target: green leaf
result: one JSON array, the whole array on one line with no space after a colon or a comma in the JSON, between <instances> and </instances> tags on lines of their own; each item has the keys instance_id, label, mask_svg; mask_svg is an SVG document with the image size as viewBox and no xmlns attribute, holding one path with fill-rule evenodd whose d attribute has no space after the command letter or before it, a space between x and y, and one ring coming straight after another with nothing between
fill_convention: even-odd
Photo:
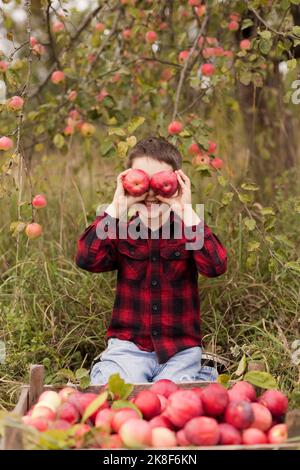
<instances>
[{"instance_id":1,"label":"green leaf","mask_svg":"<svg viewBox=\"0 0 300 470\"><path fill-rule=\"evenodd\" d=\"M253 219L249 218L245 218L244 221L245 226L247 227L249 231L251 231L255 229L256 225L256 221Z\"/></svg>"},{"instance_id":2,"label":"green leaf","mask_svg":"<svg viewBox=\"0 0 300 470\"><path fill-rule=\"evenodd\" d=\"M91 382L89 376L86 376L81 378L79 384L80 384L80 388L85 389L89 387Z\"/></svg>"},{"instance_id":3,"label":"green leaf","mask_svg":"<svg viewBox=\"0 0 300 470\"><path fill-rule=\"evenodd\" d=\"M251 83L252 76L251 72L247 71L241 71L239 75L239 81L243 84L247 86Z\"/></svg>"},{"instance_id":4,"label":"green leaf","mask_svg":"<svg viewBox=\"0 0 300 470\"><path fill-rule=\"evenodd\" d=\"M72 371L68 369L60 369L57 373L57 375L61 376L71 381L72 382L76 382L75 374Z\"/></svg>"},{"instance_id":5,"label":"green leaf","mask_svg":"<svg viewBox=\"0 0 300 470\"><path fill-rule=\"evenodd\" d=\"M80 368L76 370L75 375L76 379L79 380L84 377L88 376L89 375L89 371L88 370L83 368Z\"/></svg>"},{"instance_id":6,"label":"green leaf","mask_svg":"<svg viewBox=\"0 0 300 470\"><path fill-rule=\"evenodd\" d=\"M108 133L109 137L111 135L117 135L122 137L126 135L126 133L124 129L123 128L113 127L111 128L109 128Z\"/></svg>"},{"instance_id":7,"label":"green leaf","mask_svg":"<svg viewBox=\"0 0 300 470\"><path fill-rule=\"evenodd\" d=\"M243 203L246 204L250 202L251 202L251 196L249 194L245 194L239 193L238 196L239 200Z\"/></svg>"},{"instance_id":8,"label":"green leaf","mask_svg":"<svg viewBox=\"0 0 300 470\"><path fill-rule=\"evenodd\" d=\"M285 268L290 269L299 273L300 273L300 262L289 262L285 264Z\"/></svg>"},{"instance_id":9,"label":"green leaf","mask_svg":"<svg viewBox=\"0 0 300 470\"><path fill-rule=\"evenodd\" d=\"M253 21L249 18L245 18L247 19L244 19L242 23L241 30L243 30L247 28L252 26L253 25Z\"/></svg>"},{"instance_id":10,"label":"green leaf","mask_svg":"<svg viewBox=\"0 0 300 470\"><path fill-rule=\"evenodd\" d=\"M288 69L290 70L294 70L297 66L297 61L294 57L293 59L291 59L287 61Z\"/></svg>"},{"instance_id":11,"label":"green leaf","mask_svg":"<svg viewBox=\"0 0 300 470\"><path fill-rule=\"evenodd\" d=\"M259 188L256 184L252 183L243 183L241 186L242 189L249 191L258 191L259 189Z\"/></svg>"},{"instance_id":12,"label":"green leaf","mask_svg":"<svg viewBox=\"0 0 300 470\"><path fill-rule=\"evenodd\" d=\"M299 5L300 4L300 0L290 0L291 3L297 5Z\"/></svg>"},{"instance_id":13,"label":"green leaf","mask_svg":"<svg viewBox=\"0 0 300 470\"><path fill-rule=\"evenodd\" d=\"M25 230L26 225L27 224L21 221L15 221L17 222L12 222L10 225L10 231L12 232L12 236L15 237L16 237L18 233L20 233Z\"/></svg>"},{"instance_id":14,"label":"green leaf","mask_svg":"<svg viewBox=\"0 0 300 470\"><path fill-rule=\"evenodd\" d=\"M249 252L253 252L258 250L260 246L260 242L256 241L250 241L249 243L248 241L247 250Z\"/></svg>"},{"instance_id":15,"label":"green leaf","mask_svg":"<svg viewBox=\"0 0 300 470\"><path fill-rule=\"evenodd\" d=\"M92 401L88 407L86 409L81 421L84 422L92 416L98 408L99 408L104 404L108 397L108 392L106 391L104 392L102 392L96 399Z\"/></svg>"},{"instance_id":16,"label":"green leaf","mask_svg":"<svg viewBox=\"0 0 300 470\"><path fill-rule=\"evenodd\" d=\"M137 116L132 119L131 120L128 125L127 128L129 134L135 133L134 132L135 130L144 123L145 119L145 118L141 116Z\"/></svg>"},{"instance_id":17,"label":"green leaf","mask_svg":"<svg viewBox=\"0 0 300 470\"><path fill-rule=\"evenodd\" d=\"M123 158L124 156L125 158L128 148L128 143L123 141L122 141L118 143L117 147L118 155Z\"/></svg>"},{"instance_id":18,"label":"green leaf","mask_svg":"<svg viewBox=\"0 0 300 470\"><path fill-rule=\"evenodd\" d=\"M111 408L114 409L129 408L135 410L137 413L141 418L143 417L142 413L138 407L133 403L129 401L125 400L117 400L113 402Z\"/></svg>"},{"instance_id":19,"label":"green leaf","mask_svg":"<svg viewBox=\"0 0 300 470\"><path fill-rule=\"evenodd\" d=\"M294 26L292 29L293 34L300 37L300 26Z\"/></svg>"},{"instance_id":20,"label":"green leaf","mask_svg":"<svg viewBox=\"0 0 300 470\"><path fill-rule=\"evenodd\" d=\"M65 142L65 140L63 136L64 135L58 134L56 134L53 140L54 145L58 148L60 149L64 146Z\"/></svg>"},{"instance_id":21,"label":"green leaf","mask_svg":"<svg viewBox=\"0 0 300 470\"><path fill-rule=\"evenodd\" d=\"M223 177L225 176L221 175L219 177L218 175L218 179L217 177L219 184L223 187L225 187L227 183L227 180Z\"/></svg>"},{"instance_id":22,"label":"green leaf","mask_svg":"<svg viewBox=\"0 0 300 470\"><path fill-rule=\"evenodd\" d=\"M113 374L109 377L108 384L108 388L109 392L112 394L113 400L114 398L121 399L126 399L130 394L133 390L134 386L132 384L128 384L122 379L118 373L117 374Z\"/></svg>"},{"instance_id":23,"label":"green leaf","mask_svg":"<svg viewBox=\"0 0 300 470\"><path fill-rule=\"evenodd\" d=\"M264 39L261 39L259 43L259 48L262 53L266 55L271 51L272 45L272 41Z\"/></svg>"},{"instance_id":24,"label":"green leaf","mask_svg":"<svg viewBox=\"0 0 300 470\"><path fill-rule=\"evenodd\" d=\"M260 371L249 371L244 375L243 380L247 381L253 385L264 389L277 389L278 387L277 383L274 377L270 374L266 372Z\"/></svg>"},{"instance_id":25,"label":"green leaf","mask_svg":"<svg viewBox=\"0 0 300 470\"><path fill-rule=\"evenodd\" d=\"M221 201L222 205L227 205L232 201L234 194L233 192L228 192L224 194Z\"/></svg>"},{"instance_id":26,"label":"green leaf","mask_svg":"<svg viewBox=\"0 0 300 470\"><path fill-rule=\"evenodd\" d=\"M267 40L270 40L272 36L271 32L268 30L263 30L265 31L261 31L258 33L263 39Z\"/></svg>"},{"instance_id":27,"label":"green leaf","mask_svg":"<svg viewBox=\"0 0 300 470\"><path fill-rule=\"evenodd\" d=\"M233 373L238 377L239 377L244 374L245 370L246 370L247 364L246 355L244 354L241 359L235 372Z\"/></svg>"},{"instance_id":28,"label":"green leaf","mask_svg":"<svg viewBox=\"0 0 300 470\"><path fill-rule=\"evenodd\" d=\"M219 374L217 378L217 382L221 384L226 388L230 386L230 382L231 376L228 374Z\"/></svg>"},{"instance_id":29,"label":"green leaf","mask_svg":"<svg viewBox=\"0 0 300 470\"><path fill-rule=\"evenodd\" d=\"M263 207L265 208L261 208L260 211L262 215L275 215L275 213L272 207Z\"/></svg>"}]
</instances>

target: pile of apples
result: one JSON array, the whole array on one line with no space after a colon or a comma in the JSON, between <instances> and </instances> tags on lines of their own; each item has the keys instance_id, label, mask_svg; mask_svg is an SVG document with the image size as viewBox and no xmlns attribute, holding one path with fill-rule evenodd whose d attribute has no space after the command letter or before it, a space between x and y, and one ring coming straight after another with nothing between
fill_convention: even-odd
<instances>
[{"instance_id":1,"label":"pile of apples","mask_svg":"<svg viewBox=\"0 0 300 470\"><path fill-rule=\"evenodd\" d=\"M255 387L247 382L241 380L228 389L218 383L210 384L202 388L180 388L172 381L166 379L155 382L149 389L141 391L131 400L119 400L119 404L116 408L116 395L112 401L107 386L100 395L81 392L72 387L65 387L58 392L46 391L41 394L38 401L22 419L24 424L43 432L50 430L63 430L73 435L73 443L70 447L103 448L109 449L118 448L142 449L147 447L164 448L181 446L185 447L194 446L277 444L287 441L287 426L283 423L285 414L288 408L288 398L279 390L268 390L257 396Z\"/></svg>"}]
</instances>

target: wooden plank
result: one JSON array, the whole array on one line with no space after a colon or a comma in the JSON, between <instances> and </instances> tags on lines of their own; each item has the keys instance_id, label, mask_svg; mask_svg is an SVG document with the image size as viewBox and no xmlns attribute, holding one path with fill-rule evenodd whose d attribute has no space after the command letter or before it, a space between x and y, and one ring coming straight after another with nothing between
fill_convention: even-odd
<instances>
[{"instance_id":1,"label":"wooden plank","mask_svg":"<svg viewBox=\"0 0 300 470\"><path fill-rule=\"evenodd\" d=\"M291 410L287 412L285 421L287 425L288 429L288 437L291 438L298 438L300 441L300 409L294 409L296 410Z\"/></svg>"},{"instance_id":2,"label":"wooden plank","mask_svg":"<svg viewBox=\"0 0 300 470\"><path fill-rule=\"evenodd\" d=\"M34 404L37 402L38 398L43 391L44 385L44 366L42 365L31 365L30 368L29 391L29 397L28 404L29 408Z\"/></svg>"},{"instance_id":3,"label":"wooden plank","mask_svg":"<svg viewBox=\"0 0 300 470\"><path fill-rule=\"evenodd\" d=\"M19 450L23 449L23 443L22 430L18 429L14 427L9 422L9 416L4 427L3 446L3 450ZM28 408L28 401L29 387L24 385L21 389L21 393L17 404L12 413L12 415L23 416L27 412Z\"/></svg>"}]
</instances>

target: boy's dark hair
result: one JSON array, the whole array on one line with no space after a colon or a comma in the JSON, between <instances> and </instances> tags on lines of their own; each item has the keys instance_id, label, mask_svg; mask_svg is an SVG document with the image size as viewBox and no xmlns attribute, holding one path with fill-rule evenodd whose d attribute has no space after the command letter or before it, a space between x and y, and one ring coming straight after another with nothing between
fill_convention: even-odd
<instances>
[{"instance_id":1,"label":"boy's dark hair","mask_svg":"<svg viewBox=\"0 0 300 470\"><path fill-rule=\"evenodd\" d=\"M130 151L128 155L126 164L126 168L130 168L135 158L146 156L154 159L161 162L164 162L172 166L173 170L177 170L181 168L182 164L182 158L180 153L175 146L166 139L162 137L158 137L150 136L150 137L140 140Z\"/></svg>"}]
</instances>

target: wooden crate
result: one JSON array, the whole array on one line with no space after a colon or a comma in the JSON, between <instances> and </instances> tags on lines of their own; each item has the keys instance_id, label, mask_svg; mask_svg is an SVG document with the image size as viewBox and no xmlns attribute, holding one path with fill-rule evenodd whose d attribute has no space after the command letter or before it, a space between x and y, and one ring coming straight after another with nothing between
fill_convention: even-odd
<instances>
[{"instance_id":1,"label":"wooden crate","mask_svg":"<svg viewBox=\"0 0 300 470\"><path fill-rule=\"evenodd\" d=\"M178 447L177 450L264 450L287 449L296 449L300 450L300 410L292 410L287 413L286 420L289 438L293 438L293 442L284 443L279 445L272 444L252 445L228 445L226 446L222 445L207 447ZM20 396L17 404L13 411L15 415L23 416L37 401L42 392L48 390L53 390L57 391L61 389L61 386L53 385L44 385L44 367L41 365L32 365L30 369L30 376L29 385L22 386ZM23 450L23 441L22 430L7 426L5 428L2 448L5 450ZM195 381L176 384L181 388L203 387L211 382L205 382ZM134 389L129 398L134 397L140 391L151 387L150 383L135 384ZM91 386L83 391L98 393L103 390L103 386ZM174 451L174 448L169 449ZM154 448L147 448L149 450ZM126 449L119 449L124 451Z\"/></svg>"}]
</instances>

